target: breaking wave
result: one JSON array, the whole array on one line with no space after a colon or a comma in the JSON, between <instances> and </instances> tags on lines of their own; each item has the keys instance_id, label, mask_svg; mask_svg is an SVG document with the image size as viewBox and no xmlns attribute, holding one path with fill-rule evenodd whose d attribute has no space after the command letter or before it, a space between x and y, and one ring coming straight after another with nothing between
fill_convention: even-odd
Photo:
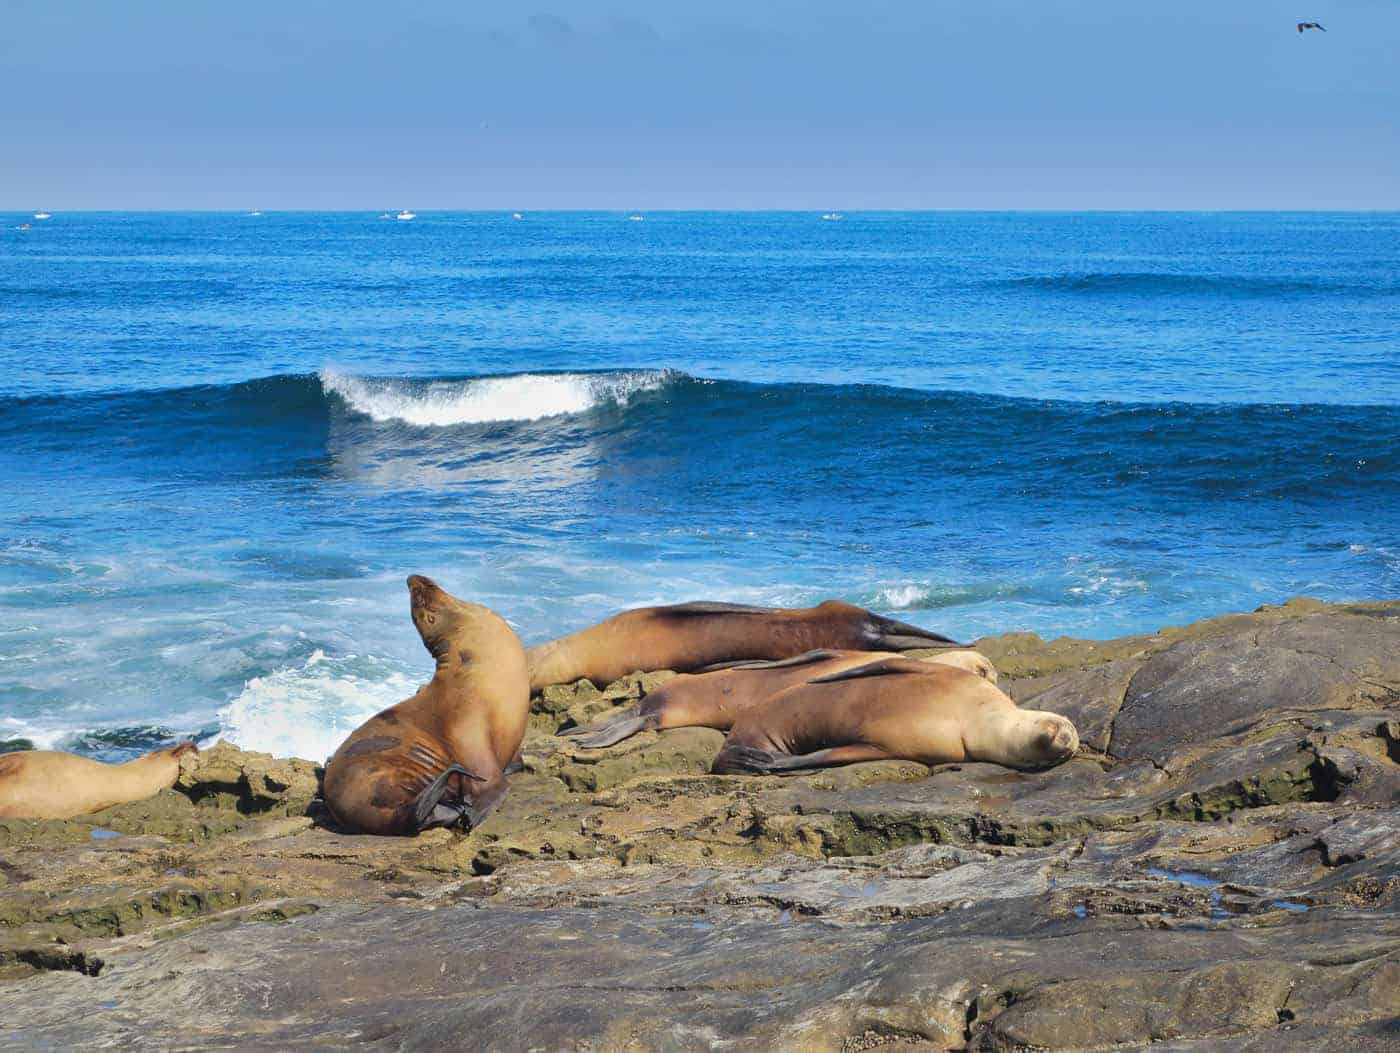
<instances>
[{"instance_id":1,"label":"breaking wave","mask_svg":"<svg viewBox=\"0 0 1400 1053\"><path fill-rule=\"evenodd\" d=\"M501 421L525 421L582 413L605 406L623 407L639 392L658 390L681 376L669 370L596 373L525 374L455 380L374 379L325 369L318 376L324 392L342 400L349 408L378 422L397 421L420 427L440 427Z\"/></svg>"}]
</instances>

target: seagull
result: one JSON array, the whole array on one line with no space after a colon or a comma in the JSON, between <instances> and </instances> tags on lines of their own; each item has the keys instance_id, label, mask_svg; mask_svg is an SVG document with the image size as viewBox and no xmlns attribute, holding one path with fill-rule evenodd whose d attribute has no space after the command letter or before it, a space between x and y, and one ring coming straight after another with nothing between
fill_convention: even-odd
<instances>
[{"instance_id":1,"label":"seagull","mask_svg":"<svg viewBox=\"0 0 1400 1053\"><path fill-rule=\"evenodd\" d=\"M1307 29L1318 30L1326 32L1326 28L1317 22L1299 22L1297 25L1297 31L1300 35Z\"/></svg>"}]
</instances>

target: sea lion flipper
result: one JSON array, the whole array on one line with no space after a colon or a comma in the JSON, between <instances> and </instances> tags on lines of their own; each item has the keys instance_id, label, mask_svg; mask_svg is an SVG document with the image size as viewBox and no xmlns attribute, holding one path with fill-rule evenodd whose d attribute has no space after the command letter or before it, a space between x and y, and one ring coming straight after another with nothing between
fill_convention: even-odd
<instances>
[{"instance_id":1,"label":"sea lion flipper","mask_svg":"<svg viewBox=\"0 0 1400 1053\"><path fill-rule=\"evenodd\" d=\"M807 683L826 684L867 677L901 674L927 675L940 669L947 669L927 662L904 658L892 658L877 661L814 678Z\"/></svg>"},{"instance_id":2,"label":"sea lion flipper","mask_svg":"<svg viewBox=\"0 0 1400 1053\"><path fill-rule=\"evenodd\" d=\"M771 613L774 609L756 606L712 601L692 601L692 602L656 608L657 612L665 615L686 616L720 614L744 614Z\"/></svg>"},{"instance_id":3,"label":"sea lion flipper","mask_svg":"<svg viewBox=\"0 0 1400 1053\"><path fill-rule=\"evenodd\" d=\"M503 774L507 775L517 773L524 770L523 756L521 751L517 750L514 756L503 769Z\"/></svg>"},{"instance_id":4,"label":"sea lion flipper","mask_svg":"<svg viewBox=\"0 0 1400 1053\"><path fill-rule=\"evenodd\" d=\"M647 731L657 726L657 718L653 713L643 717L634 710L629 710L601 723L588 725L588 735L579 735L573 740L584 749L599 749L618 744L625 738L631 738L639 731ZM584 727L577 730L584 731Z\"/></svg>"},{"instance_id":5,"label":"sea lion flipper","mask_svg":"<svg viewBox=\"0 0 1400 1053\"><path fill-rule=\"evenodd\" d=\"M415 802L415 830L422 831L430 818L440 819L437 810L448 789L448 782L453 775L461 775L482 783L490 781L457 764L451 764L430 783L419 795ZM444 806L452 809L455 815L462 815L465 809L461 807L449 804ZM446 825L440 821L428 825Z\"/></svg>"},{"instance_id":6,"label":"sea lion flipper","mask_svg":"<svg viewBox=\"0 0 1400 1053\"><path fill-rule=\"evenodd\" d=\"M717 663L703 667L697 672L706 673L728 669L755 670L794 667L831 659L839 656L838 652L828 649L815 649L793 657L777 660L742 660Z\"/></svg>"},{"instance_id":7,"label":"sea lion flipper","mask_svg":"<svg viewBox=\"0 0 1400 1053\"><path fill-rule=\"evenodd\" d=\"M873 639L879 649L895 651L939 647L951 647L964 648L968 646L936 632L908 623L878 615L870 614Z\"/></svg>"},{"instance_id":8,"label":"sea lion flipper","mask_svg":"<svg viewBox=\"0 0 1400 1053\"><path fill-rule=\"evenodd\" d=\"M632 706L618 713L609 719L559 732L560 736L573 738L578 746L591 749L600 749L616 744L642 731L656 727L657 721L655 714L641 715L637 706Z\"/></svg>"},{"instance_id":9,"label":"sea lion flipper","mask_svg":"<svg viewBox=\"0 0 1400 1053\"><path fill-rule=\"evenodd\" d=\"M834 747L801 755L777 753L741 745L728 745L716 756L711 768L711 774L775 774L861 762L888 759L889 755L879 747L857 743Z\"/></svg>"}]
</instances>

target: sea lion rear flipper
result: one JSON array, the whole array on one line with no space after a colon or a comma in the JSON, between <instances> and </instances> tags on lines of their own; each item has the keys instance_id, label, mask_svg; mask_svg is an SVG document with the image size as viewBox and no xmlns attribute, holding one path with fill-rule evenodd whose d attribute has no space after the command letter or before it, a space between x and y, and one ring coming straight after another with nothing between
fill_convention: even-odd
<instances>
[{"instance_id":1,"label":"sea lion rear flipper","mask_svg":"<svg viewBox=\"0 0 1400 1053\"><path fill-rule=\"evenodd\" d=\"M450 778L454 775L462 775L475 781L484 783L490 781L457 764L450 765L421 792L415 802L415 830L420 831L431 826L449 825L439 821L430 823L429 819L442 819L438 812L439 807L451 809L454 816L461 816L466 807L450 803L441 805L442 798L446 795Z\"/></svg>"},{"instance_id":2,"label":"sea lion rear flipper","mask_svg":"<svg viewBox=\"0 0 1400 1053\"><path fill-rule=\"evenodd\" d=\"M839 656L838 652L827 649L816 649L788 658L776 660L744 660L716 663L703 667L697 671L701 674L729 669L754 670L794 667L831 659Z\"/></svg>"},{"instance_id":3,"label":"sea lion rear flipper","mask_svg":"<svg viewBox=\"0 0 1400 1053\"><path fill-rule=\"evenodd\" d=\"M580 747L592 749L605 748L643 731L656 727L657 720L654 714L640 715L638 707L632 706L606 720L557 732L560 736L574 738Z\"/></svg>"},{"instance_id":4,"label":"sea lion rear flipper","mask_svg":"<svg viewBox=\"0 0 1400 1053\"><path fill-rule=\"evenodd\" d=\"M776 753L742 745L730 745L721 750L712 764L711 774L776 774L869 761L891 759L885 751L875 746L857 743L835 747L801 755Z\"/></svg>"},{"instance_id":5,"label":"sea lion rear flipper","mask_svg":"<svg viewBox=\"0 0 1400 1053\"><path fill-rule=\"evenodd\" d=\"M661 607L656 609L658 613L669 615L684 616L719 614L755 614L770 613L775 609L750 605L736 604L712 601L694 601L686 603Z\"/></svg>"},{"instance_id":6,"label":"sea lion rear flipper","mask_svg":"<svg viewBox=\"0 0 1400 1053\"><path fill-rule=\"evenodd\" d=\"M874 641L879 649L897 651L922 648L949 647L964 648L968 646L950 638L915 625L871 613L871 618Z\"/></svg>"},{"instance_id":7,"label":"sea lion rear flipper","mask_svg":"<svg viewBox=\"0 0 1400 1053\"><path fill-rule=\"evenodd\" d=\"M932 663L904 658L891 658L877 661L814 678L807 683L826 684L867 677L902 674L924 675L950 668Z\"/></svg>"}]
</instances>

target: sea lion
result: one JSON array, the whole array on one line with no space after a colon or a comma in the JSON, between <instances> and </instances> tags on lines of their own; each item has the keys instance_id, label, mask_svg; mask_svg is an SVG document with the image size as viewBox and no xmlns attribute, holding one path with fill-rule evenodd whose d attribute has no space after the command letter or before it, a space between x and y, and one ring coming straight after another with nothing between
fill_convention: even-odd
<instances>
[{"instance_id":1,"label":"sea lion","mask_svg":"<svg viewBox=\"0 0 1400 1053\"><path fill-rule=\"evenodd\" d=\"M767 608L715 602L698 602L626 611L583 631L530 648L527 652L532 693L552 684L569 683L585 678L603 685L635 671L673 670L681 674L737 660L780 660L816 650L900 651L932 647L965 647L947 637L910 624L890 619L841 601L830 600L808 609Z\"/></svg>"},{"instance_id":2,"label":"sea lion","mask_svg":"<svg viewBox=\"0 0 1400 1053\"><path fill-rule=\"evenodd\" d=\"M739 715L712 765L711 772L764 774L884 759L906 759L931 764L981 760L1024 771L1047 768L1067 760L1078 748L1078 734L1071 721L1054 713L1019 709L1008 696L984 679L960 669L896 657L822 676L790 688Z\"/></svg>"},{"instance_id":3,"label":"sea lion","mask_svg":"<svg viewBox=\"0 0 1400 1053\"><path fill-rule=\"evenodd\" d=\"M147 799L173 786L179 774L181 756L199 751L192 741L156 750L125 763L109 764L72 754L53 751L23 751L0 755L0 818L64 819L90 814L115 805Z\"/></svg>"},{"instance_id":4,"label":"sea lion","mask_svg":"<svg viewBox=\"0 0 1400 1053\"><path fill-rule=\"evenodd\" d=\"M697 726L729 732L740 713L790 687L818 677L899 655L865 651L814 650L792 658L768 662L734 662L697 674L683 674L665 682L635 706L622 710L603 721L559 732L562 736L575 738L578 746L603 749L642 731ZM945 651L923 660L963 669L996 683L996 672L990 660L975 651Z\"/></svg>"},{"instance_id":5,"label":"sea lion","mask_svg":"<svg viewBox=\"0 0 1400 1053\"><path fill-rule=\"evenodd\" d=\"M523 647L506 622L489 608L454 598L429 579L415 574L407 579L413 622L437 666L433 678L412 697L373 716L348 736L326 765L322 795L333 817L350 832L407 836L437 826L475 827L497 806L506 794L505 768L517 756L524 733L529 707L528 675Z\"/></svg>"}]
</instances>

